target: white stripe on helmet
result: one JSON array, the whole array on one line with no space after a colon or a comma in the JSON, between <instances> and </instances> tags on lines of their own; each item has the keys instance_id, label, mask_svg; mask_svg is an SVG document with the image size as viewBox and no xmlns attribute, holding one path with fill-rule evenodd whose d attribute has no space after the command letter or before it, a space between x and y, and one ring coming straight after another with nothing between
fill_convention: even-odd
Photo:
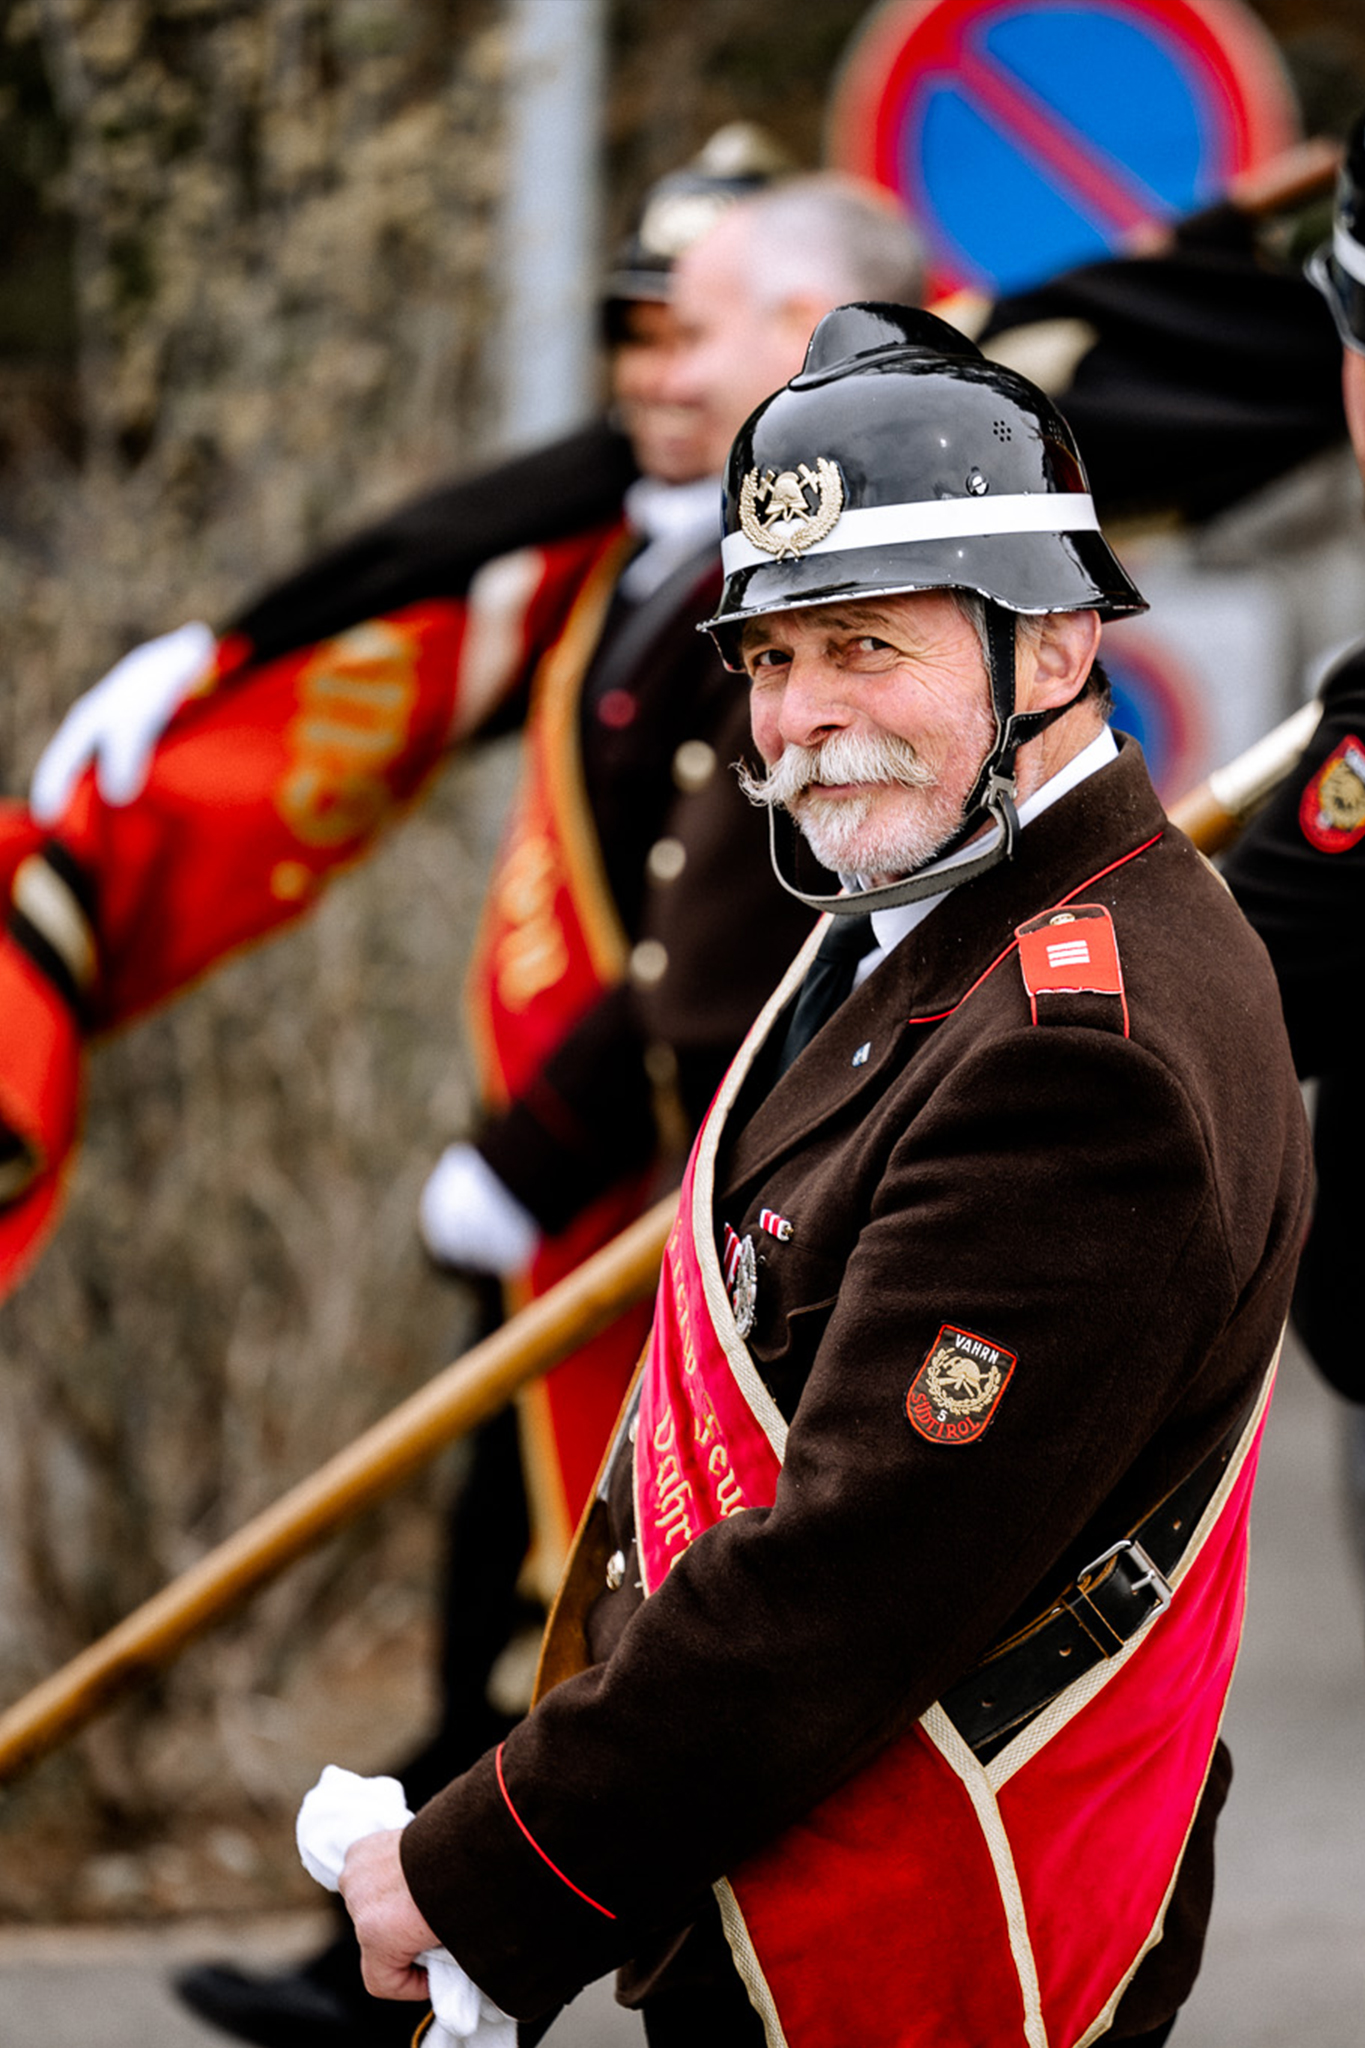
<instances>
[{"instance_id":1,"label":"white stripe on helmet","mask_svg":"<svg viewBox=\"0 0 1365 2048\"><path fill-rule=\"evenodd\" d=\"M801 558L919 541L977 537L1002 534L1100 531L1092 497L1087 493L1036 493L927 501L844 510L830 535L804 549L790 549ZM731 533L722 542L722 560L726 575L772 562L777 554L755 547L743 533ZM782 541L784 521L773 528L775 540Z\"/></svg>"}]
</instances>

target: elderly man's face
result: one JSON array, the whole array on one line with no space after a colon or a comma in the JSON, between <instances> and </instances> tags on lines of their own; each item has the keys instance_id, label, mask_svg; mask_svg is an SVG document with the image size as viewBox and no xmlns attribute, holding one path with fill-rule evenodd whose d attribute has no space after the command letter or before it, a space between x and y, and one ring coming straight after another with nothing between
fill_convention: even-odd
<instances>
[{"instance_id":1,"label":"elderly man's face","mask_svg":"<svg viewBox=\"0 0 1365 2048\"><path fill-rule=\"evenodd\" d=\"M948 592L933 591L773 614L745 625L740 645L751 684L751 728L777 796L797 821L820 862L834 871L881 878L906 873L928 861L952 835L995 732L984 659L976 633Z\"/></svg>"},{"instance_id":2,"label":"elderly man's face","mask_svg":"<svg viewBox=\"0 0 1365 2048\"><path fill-rule=\"evenodd\" d=\"M734 437L751 411L800 371L810 330L826 306L797 301L781 306L765 306L755 293L749 267L749 225L740 207L682 255L674 270L672 303L680 338L667 370L667 393L674 403L693 412L706 449L708 472L722 472Z\"/></svg>"}]
</instances>

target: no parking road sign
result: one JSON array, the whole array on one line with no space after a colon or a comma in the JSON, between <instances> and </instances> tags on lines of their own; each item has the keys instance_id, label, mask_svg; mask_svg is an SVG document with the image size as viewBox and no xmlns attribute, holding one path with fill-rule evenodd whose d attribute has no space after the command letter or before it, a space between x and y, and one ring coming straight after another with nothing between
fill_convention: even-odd
<instances>
[{"instance_id":1,"label":"no parking road sign","mask_svg":"<svg viewBox=\"0 0 1365 2048\"><path fill-rule=\"evenodd\" d=\"M927 232L937 288L972 287L997 297L1070 267L1119 252L1156 225L1215 201L1232 178L1286 149L1298 136L1294 103L1272 39L1237 0L887 0L862 31L846 59L830 114L830 161L899 193Z\"/></svg>"}]
</instances>

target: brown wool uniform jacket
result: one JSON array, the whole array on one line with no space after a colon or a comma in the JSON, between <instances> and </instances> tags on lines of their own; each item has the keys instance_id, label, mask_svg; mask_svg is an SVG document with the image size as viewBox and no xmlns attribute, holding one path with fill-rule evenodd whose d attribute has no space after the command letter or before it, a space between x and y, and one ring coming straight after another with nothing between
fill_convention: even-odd
<instances>
[{"instance_id":1,"label":"brown wool uniform jacket","mask_svg":"<svg viewBox=\"0 0 1365 2048\"><path fill-rule=\"evenodd\" d=\"M762 1247L751 1352L792 1423L775 1507L739 1514L700 1537L648 1602L636 1591L627 1475L614 1472L608 1505L627 1572L588 1617L593 1666L552 1691L504 1745L505 1783L538 1854L508 1811L490 1755L424 1808L403 1836L403 1863L418 1906L476 1981L511 2013L532 2017L615 1964L659 1954L706 1903L710 1883L829 1791L1146 1512L1220 1441L1266 1372L1288 1304L1309 1189L1304 1122L1268 959L1218 879L1162 815L1135 744L1059 801L1023 833L1016 859L950 896L853 994L769 1095L746 1089L720 1147L716 1217ZM1126 987L1130 1036L1114 996L1055 997L1048 1020L1032 1023L1012 933L1082 884L1078 898L1111 910ZM906 1392L946 1322L1014 1352L1019 1360L986 1434L963 1446L926 1442L906 1421ZM1125 2033L1174 2011L1198 1963L1208 1879L1197 1837L1185 1865L1201 1867L1169 1914L1146 2014L1120 2013ZM792 1222L786 1243L759 1230L763 1207Z\"/></svg>"}]
</instances>

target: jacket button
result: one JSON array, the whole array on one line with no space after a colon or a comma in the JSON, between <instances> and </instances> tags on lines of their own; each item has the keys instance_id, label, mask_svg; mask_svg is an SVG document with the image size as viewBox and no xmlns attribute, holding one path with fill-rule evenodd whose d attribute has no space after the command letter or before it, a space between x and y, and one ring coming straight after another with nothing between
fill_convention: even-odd
<instances>
[{"instance_id":1,"label":"jacket button","mask_svg":"<svg viewBox=\"0 0 1365 2048\"><path fill-rule=\"evenodd\" d=\"M691 794L705 787L715 772L717 765L716 750L704 740L692 739L682 743L675 752L672 765L673 778L677 787L684 793Z\"/></svg>"},{"instance_id":2,"label":"jacket button","mask_svg":"<svg viewBox=\"0 0 1365 2048\"><path fill-rule=\"evenodd\" d=\"M624 1581L626 1560L623 1551L617 1550L612 1554L607 1563L605 1571L605 1579L608 1590L617 1591Z\"/></svg>"},{"instance_id":3,"label":"jacket button","mask_svg":"<svg viewBox=\"0 0 1365 2048\"><path fill-rule=\"evenodd\" d=\"M638 986L651 987L661 981L668 968L668 953L663 944L655 939L647 939L638 943L631 952L629 965L631 978Z\"/></svg>"},{"instance_id":4,"label":"jacket button","mask_svg":"<svg viewBox=\"0 0 1365 2048\"><path fill-rule=\"evenodd\" d=\"M675 837L663 837L651 847L647 859L647 871L652 880L662 883L671 883L679 877L685 868L687 859L686 849L682 841Z\"/></svg>"},{"instance_id":5,"label":"jacket button","mask_svg":"<svg viewBox=\"0 0 1365 2048\"><path fill-rule=\"evenodd\" d=\"M600 723L611 730L621 730L633 723L637 712L637 701L630 692L619 688L606 691L596 706L596 714Z\"/></svg>"}]
</instances>

